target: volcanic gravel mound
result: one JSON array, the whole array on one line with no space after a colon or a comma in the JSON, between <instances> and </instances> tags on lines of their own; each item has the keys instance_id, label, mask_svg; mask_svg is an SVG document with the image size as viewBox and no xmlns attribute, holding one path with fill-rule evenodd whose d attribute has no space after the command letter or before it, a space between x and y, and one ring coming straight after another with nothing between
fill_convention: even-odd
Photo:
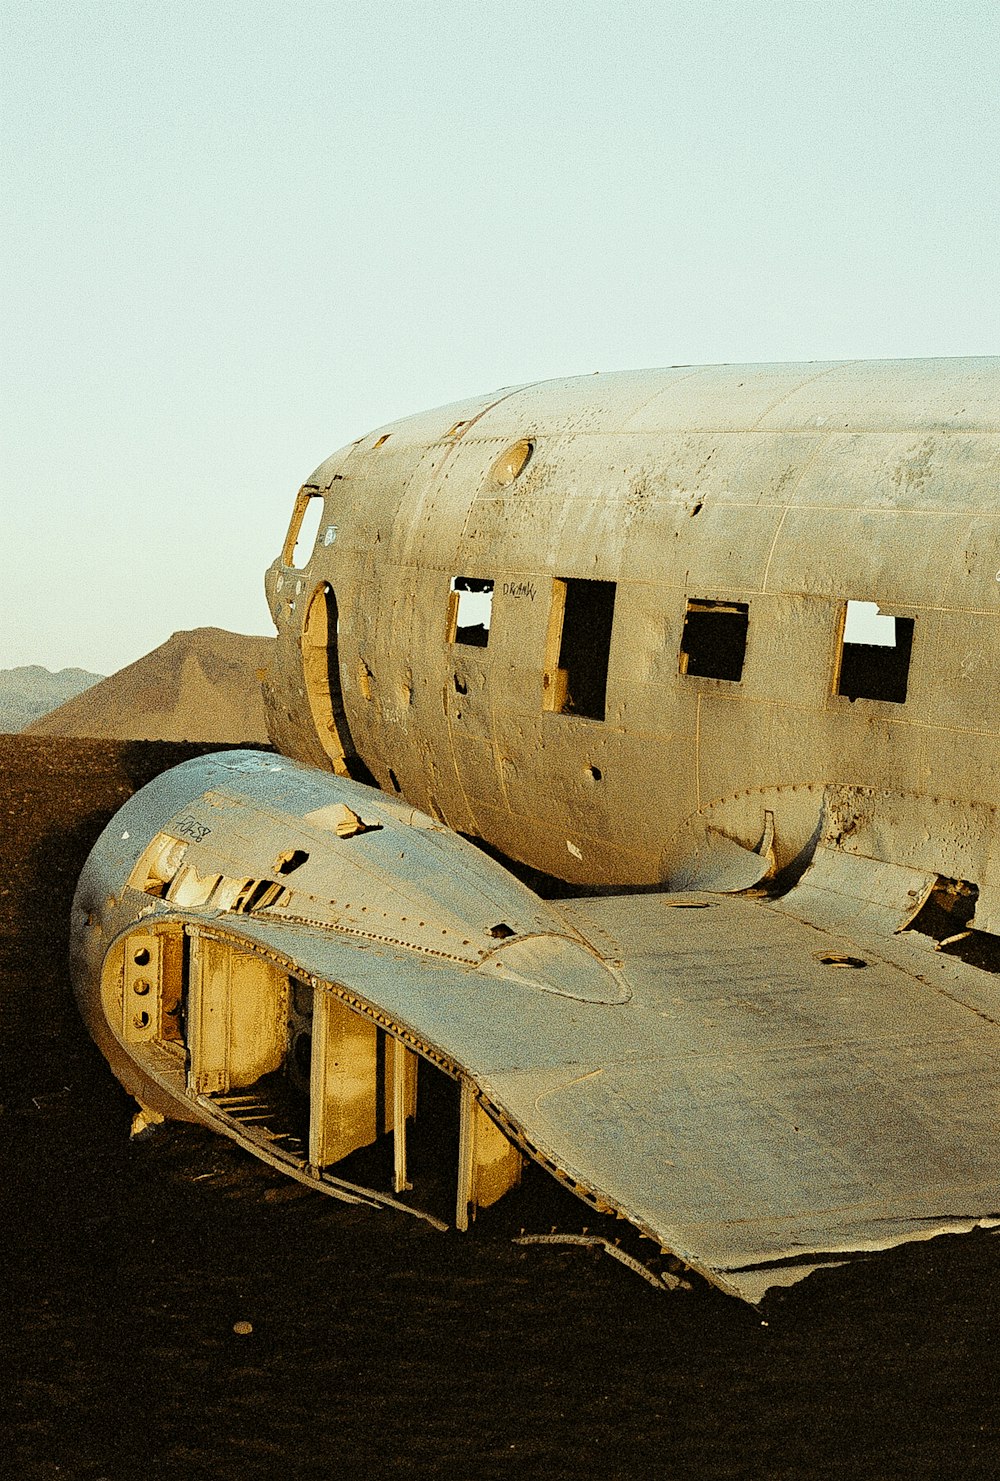
<instances>
[{"instance_id":1,"label":"volcanic gravel mound","mask_svg":"<svg viewBox=\"0 0 1000 1481\"><path fill-rule=\"evenodd\" d=\"M250 636L210 627L174 633L163 645L25 727L25 734L129 740L266 743L268 734L260 684L272 660L274 638Z\"/></svg>"}]
</instances>

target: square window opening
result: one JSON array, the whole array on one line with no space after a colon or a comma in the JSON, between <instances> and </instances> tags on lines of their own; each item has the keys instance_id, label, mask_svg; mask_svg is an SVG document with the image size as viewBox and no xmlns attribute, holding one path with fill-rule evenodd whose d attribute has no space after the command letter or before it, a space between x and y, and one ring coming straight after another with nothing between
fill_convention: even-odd
<instances>
[{"instance_id":1,"label":"square window opening","mask_svg":"<svg viewBox=\"0 0 1000 1481\"><path fill-rule=\"evenodd\" d=\"M494 580L462 576L457 576L451 579L449 606L449 641L456 644L485 648L488 644L491 622Z\"/></svg>"},{"instance_id":2,"label":"square window opening","mask_svg":"<svg viewBox=\"0 0 1000 1481\"><path fill-rule=\"evenodd\" d=\"M688 600L681 642L681 672L691 676L713 678L733 682L741 682L745 658L748 627L748 604L701 600Z\"/></svg>"},{"instance_id":3,"label":"square window opening","mask_svg":"<svg viewBox=\"0 0 1000 1481\"><path fill-rule=\"evenodd\" d=\"M846 606L836 692L851 700L866 698L901 704L906 700L915 619L884 614L875 602L849 600Z\"/></svg>"},{"instance_id":4,"label":"square window opening","mask_svg":"<svg viewBox=\"0 0 1000 1481\"><path fill-rule=\"evenodd\" d=\"M616 591L615 582L576 578L554 580L544 683L544 707L550 710L603 721L606 713L606 694Z\"/></svg>"}]
</instances>

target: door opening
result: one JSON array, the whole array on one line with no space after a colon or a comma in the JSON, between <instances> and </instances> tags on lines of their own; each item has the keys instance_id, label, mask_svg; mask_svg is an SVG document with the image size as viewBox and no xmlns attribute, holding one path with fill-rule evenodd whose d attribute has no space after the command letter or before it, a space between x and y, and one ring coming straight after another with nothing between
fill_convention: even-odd
<instances>
[{"instance_id":1,"label":"door opening","mask_svg":"<svg viewBox=\"0 0 1000 1481\"><path fill-rule=\"evenodd\" d=\"M339 613L336 595L329 582L322 582L313 593L306 612L301 641L305 685L316 733L337 774L374 785L375 779L355 749L344 705L339 662Z\"/></svg>"}]
</instances>

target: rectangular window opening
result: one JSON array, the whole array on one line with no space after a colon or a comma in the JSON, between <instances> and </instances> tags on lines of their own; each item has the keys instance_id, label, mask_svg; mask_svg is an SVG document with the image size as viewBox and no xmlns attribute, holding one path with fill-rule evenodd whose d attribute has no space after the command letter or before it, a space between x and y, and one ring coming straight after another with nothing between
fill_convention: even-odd
<instances>
[{"instance_id":1,"label":"rectangular window opening","mask_svg":"<svg viewBox=\"0 0 1000 1481\"><path fill-rule=\"evenodd\" d=\"M544 680L544 708L598 720L605 720L606 694L616 591L616 582L576 578L554 580Z\"/></svg>"},{"instance_id":2,"label":"rectangular window opening","mask_svg":"<svg viewBox=\"0 0 1000 1481\"><path fill-rule=\"evenodd\" d=\"M876 602L848 600L846 607L836 692L852 700L866 698L902 704L906 699L915 619L882 613Z\"/></svg>"},{"instance_id":3,"label":"rectangular window opening","mask_svg":"<svg viewBox=\"0 0 1000 1481\"><path fill-rule=\"evenodd\" d=\"M681 672L691 676L712 678L735 682L741 681L745 657L748 626L748 603L704 600L688 600L681 642Z\"/></svg>"},{"instance_id":4,"label":"rectangular window opening","mask_svg":"<svg viewBox=\"0 0 1000 1481\"><path fill-rule=\"evenodd\" d=\"M449 642L485 648L488 644L491 621L494 580L463 576L457 576L451 579L449 609Z\"/></svg>"}]
</instances>

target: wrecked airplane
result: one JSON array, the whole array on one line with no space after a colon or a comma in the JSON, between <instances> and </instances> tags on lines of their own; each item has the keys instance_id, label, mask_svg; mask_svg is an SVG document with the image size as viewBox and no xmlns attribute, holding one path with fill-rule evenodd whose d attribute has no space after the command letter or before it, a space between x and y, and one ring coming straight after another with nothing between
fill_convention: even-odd
<instances>
[{"instance_id":1,"label":"wrecked airplane","mask_svg":"<svg viewBox=\"0 0 1000 1481\"><path fill-rule=\"evenodd\" d=\"M596 376L510 389L384 427L327 459L297 494L283 548L265 578L279 643L266 697L276 754L238 751L192 761L158 778L125 804L93 849L73 903L73 980L89 1029L144 1113L203 1121L331 1196L400 1207L460 1228L516 1185L526 1158L539 1163L600 1214L626 1221L681 1265L750 1302L829 1263L939 1233L1000 1224L1000 1174L993 1142L1000 1057L1000 864L995 699L1000 654L1000 359L690 368ZM422 1142L423 1106L437 1084L455 1095L454 1143L439 1157ZM469 839L572 884L576 898L544 901ZM388 1146L384 1188L344 1175L361 1148ZM447 1165L448 1207L421 1191Z\"/></svg>"}]
</instances>

